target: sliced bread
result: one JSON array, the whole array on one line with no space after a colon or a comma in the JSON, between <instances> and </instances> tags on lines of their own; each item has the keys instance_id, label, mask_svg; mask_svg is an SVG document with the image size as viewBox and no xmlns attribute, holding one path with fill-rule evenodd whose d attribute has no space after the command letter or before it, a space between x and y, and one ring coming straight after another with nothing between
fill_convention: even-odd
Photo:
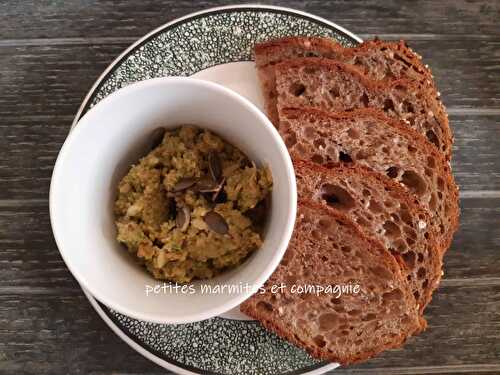
<instances>
[{"instance_id":1,"label":"sliced bread","mask_svg":"<svg viewBox=\"0 0 500 375\"><path fill-rule=\"evenodd\" d=\"M345 47L331 39L318 37L287 37L256 44L254 48L255 61L258 68L264 67L287 60L302 57L322 57L357 66L361 70L371 78L376 80L408 78L433 85L433 78L430 69L422 63L421 57L408 47L405 41L384 41L377 39L365 41L354 47Z\"/></svg>"},{"instance_id":2,"label":"sliced bread","mask_svg":"<svg viewBox=\"0 0 500 375\"><path fill-rule=\"evenodd\" d=\"M278 125L277 98L274 65L285 60L303 57L323 57L354 65L370 78L376 80L400 79L402 78L414 80L420 82L425 86L434 87L433 77L429 68L422 63L421 57L411 50L404 41L394 42L388 42L375 39L366 41L355 47L345 47L329 38L309 37L286 37L281 39L273 40L255 45L254 50L255 60L266 104L266 110L273 123Z\"/></svg>"},{"instance_id":3,"label":"sliced bread","mask_svg":"<svg viewBox=\"0 0 500 375\"><path fill-rule=\"evenodd\" d=\"M442 258L429 215L407 191L392 179L361 166L325 168L317 164L300 160L294 161L299 199L308 199L339 210L359 225L366 235L380 241L402 264L402 272L408 281L421 312L430 301L433 290L438 286L441 275Z\"/></svg>"},{"instance_id":4,"label":"sliced bread","mask_svg":"<svg viewBox=\"0 0 500 375\"><path fill-rule=\"evenodd\" d=\"M386 82L372 80L362 73L355 67L322 58L314 58L310 57L284 61L276 65L276 85L278 96L278 109L292 107L296 108L310 106L333 112L339 112L368 107L376 108L384 111L389 117L401 119L410 127L423 135L443 153L448 161L451 156L452 137L447 116L442 105L432 90L427 89L417 82L403 79Z\"/></svg>"},{"instance_id":5,"label":"sliced bread","mask_svg":"<svg viewBox=\"0 0 500 375\"><path fill-rule=\"evenodd\" d=\"M288 37L283 39L273 40L255 45L254 50L255 61L260 84L265 101L265 110L272 123L277 127L279 123L279 119L277 107L277 96L275 74L275 69L274 65L285 60L301 57L305 57L316 56L330 58L336 58L339 54L343 47L331 39L325 38L314 38Z\"/></svg>"},{"instance_id":6,"label":"sliced bread","mask_svg":"<svg viewBox=\"0 0 500 375\"><path fill-rule=\"evenodd\" d=\"M285 256L276 270L264 286L265 292L256 294L239 306L241 311L258 320L267 328L307 351L316 358L340 363L344 365L365 360L387 349L400 347L410 335L422 328L415 302L397 263L387 250L379 243L365 236L353 222L337 211L311 202L299 202L297 218L293 235ZM345 293L338 298L337 292L309 293L299 293L299 287L318 286L344 286L359 286L359 292ZM286 288L272 290L273 285L282 285Z\"/></svg>"},{"instance_id":7,"label":"sliced bread","mask_svg":"<svg viewBox=\"0 0 500 375\"><path fill-rule=\"evenodd\" d=\"M422 136L398 120L389 118L382 111L369 108L339 113L330 113L310 108L283 109L281 113L280 132L293 158L307 159L322 164L357 163L384 174L400 183L415 195L421 205L427 208L433 217L432 223L438 234L438 242L443 253L449 246L458 225L459 212L458 199L458 190L448 163L441 154Z\"/></svg>"},{"instance_id":8,"label":"sliced bread","mask_svg":"<svg viewBox=\"0 0 500 375\"><path fill-rule=\"evenodd\" d=\"M254 46L254 55L257 68L273 65L282 61L302 57L322 57L336 59L340 56L345 48L341 44L330 38L292 36L259 43Z\"/></svg>"}]
</instances>

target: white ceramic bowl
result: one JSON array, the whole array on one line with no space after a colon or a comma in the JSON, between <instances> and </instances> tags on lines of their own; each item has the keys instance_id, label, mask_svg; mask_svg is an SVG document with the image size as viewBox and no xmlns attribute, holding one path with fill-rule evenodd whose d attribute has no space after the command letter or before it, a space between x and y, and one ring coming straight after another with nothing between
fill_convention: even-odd
<instances>
[{"instance_id":1,"label":"white ceramic bowl","mask_svg":"<svg viewBox=\"0 0 500 375\"><path fill-rule=\"evenodd\" d=\"M160 323L184 323L202 320L224 313L240 304L261 286L279 264L291 237L296 213L296 187L294 171L288 152L278 133L264 114L247 100L232 91L213 83L187 78L158 78L130 85L110 95L86 113L68 137L59 154L52 177L50 192L50 212L52 228L60 252L69 269L81 285L87 289L100 301L116 311L137 319ZM182 124L193 124L211 130L239 148L259 165L266 164L271 168L274 182L270 213L262 247L240 266L204 283L211 285L248 285L253 288L237 293L201 293L200 282L193 283L196 293L146 293L146 287L162 286L163 282L155 281L146 271L136 264L122 245L117 242L112 209L118 181L127 173L129 167L149 150L152 132L159 127L174 128Z\"/></svg>"}]
</instances>

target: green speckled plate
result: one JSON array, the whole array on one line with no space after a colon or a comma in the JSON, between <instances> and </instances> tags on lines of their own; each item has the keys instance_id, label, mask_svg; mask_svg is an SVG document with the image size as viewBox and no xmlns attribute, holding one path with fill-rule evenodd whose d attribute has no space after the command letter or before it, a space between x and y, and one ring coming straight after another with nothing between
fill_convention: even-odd
<instances>
[{"instance_id":1,"label":"green speckled plate","mask_svg":"<svg viewBox=\"0 0 500 375\"><path fill-rule=\"evenodd\" d=\"M112 92L133 82L164 76L194 76L222 84L242 94L262 108L262 101L252 59L252 48L256 42L292 35L313 35L330 37L347 46L355 45L361 41L358 37L331 22L309 14L285 8L246 5L217 8L189 15L169 23L155 30L132 45L110 65L97 81L84 100L74 121L74 126L87 110ZM164 325L145 322L127 317L106 307L86 292L92 305L113 331L138 352L166 369L183 374L319 374L334 369L338 364L316 361L304 352L264 329L257 323L234 311L219 317L196 323L181 325Z\"/></svg>"}]
</instances>

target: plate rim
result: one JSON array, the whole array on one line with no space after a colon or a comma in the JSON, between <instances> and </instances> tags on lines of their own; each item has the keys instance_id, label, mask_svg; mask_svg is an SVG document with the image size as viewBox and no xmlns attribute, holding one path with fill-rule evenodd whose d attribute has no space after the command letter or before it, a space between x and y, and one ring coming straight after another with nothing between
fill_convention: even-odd
<instances>
[{"instance_id":1,"label":"plate rim","mask_svg":"<svg viewBox=\"0 0 500 375\"><path fill-rule=\"evenodd\" d=\"M335 29L351 38L359 43L363 41L360 37L336 23L310 13L287 7L269 5L251 4L239 4L214 7L190 13L163 24L141 37L129 46L114 59L99 76L88 91L79 107L70 127L70 133L79 121L94 95L105 79L127 55L153 37L167 28L187 20L221 12L235 10L242 11L249 10L274 11L277 13L290 14L298 16L305 19L311 19L328 27ZM133 349L147 359L167 370L183 375L194 375L205 374L201 372L195 372L179 366L160 357L135 341L114 322L101 306L102 304L88 291L81 284L80 286L91 305L98 314L117 336ZM317 366L309 371L306 367L306 372L294 371L288 374L315 375L319 375L341 366L337 363L327 363L323 362L316 365Z\"/></svg>"},{"instance_id":2,"label":"plate rim","mask_svg":"<svg viewBox=\"0 0 500 375\"><path fill-rule=\"evenodd\" d=\"M160 366L177 374L184 375L208 375L212 374L217 375L221 375L213 372L197 372L181 367L158 356L153 353L140 344L139 344L123 331L115 323L103 309L100 302L93 297L87 289L80 285L84 294L89 301L91 305L101 318L116 335L129 346L138 353L147 359ZM313 375L321 375L340 366L338 363L327 363L323 365L320 363L317 367L305 372L295 372L300 370L296 370L288 374Z\"/></svg>"},{"instance_id":3,"label":"plate rim","mask_svg":"<svg viewBox=\"0 0 500 375\"><path fill-rule=\"evenodd\" d=\"M117 57L111 62L96 80L87 93L78 109L71 125L71 130L75 127L94 94L99 87L106 76L113 71L117 64L133 50L144 43L152 37L168 27L172 26L186 20L205 15L222 11L233 10L240 10L242 11L246 9L250 10L254 9L261 10L272 10L285 13L290 13L314 20L336 29L360 43L363 41L360 37L350 31L339 25L322 17L306 12L286 7L268 5L250 4L242 4L238 5L230 5L210 8L188 14L184 16L180 17L161 25L137 40L128 47Z\"/></svg>"}]
</instances>

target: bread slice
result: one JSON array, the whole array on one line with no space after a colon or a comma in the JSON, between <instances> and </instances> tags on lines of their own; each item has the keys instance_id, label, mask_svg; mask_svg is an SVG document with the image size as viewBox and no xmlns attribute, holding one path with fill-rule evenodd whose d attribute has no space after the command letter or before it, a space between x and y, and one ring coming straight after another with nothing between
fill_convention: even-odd
<instances>
[{"instance_id":1,"label":"bread slice","mask_svg":"<svg viewBox=\"0 0 500 375\"><path fill-rule=\"evenodd\" d=\"M258 69L287 60L302 57L322 57L353 65L359 68L369 77L376 80L407 78L433 85L433 78L430 68L423 64L421 56L409 48L405 41L401 40L396 42L384 41L377 39L365 41L354 47L345 47L331 39L318 37L298 37L294 36L278 39L256 44L254 48L255 61Z\"/></svg>"},{"instance_id":2,"label":"bread slice","mask_svg":"<svg viewBox=\"0 0 500 375\"><path fill-rule=\"evenodd\" d=\"M387 42L376 39L364 42L355 47L345 47L331 39L315 37L286 37L281 39L273 40L255 45L254 50L255 60L266 104L266 110L272 122L278 125L277 98L274 65L285 60L303 57L322 57L339 61L348 64L354 65L370 78L375 80L408 79L420 82L425 86L435 87L432 74L429 68L422 63L421 57L410 49L404 41L394 42Z\"/></svg>"},{"instance_id":3,"label":"bread slice","mask_svg":"<svg viewBox=\"0 0 500 375\"><path fill-rule=\"evenodd\" d=\"M265 110L272 123L277 127L279 123L279 119L277 107L277 96L275 74L275 69L274 65L285 60L301 57L305 57L316 56L328 58L336 58L344 48L342 46L331 39L325 38L288 37L281 39L269 41L255 45L254 50L255 61L260 84L265 101Z\"/></svg>"},{"instance_id":4,"label":"bread slice","mask_svg":"<svg viewBox=\"0 0 500 375\"><path fill-rule=\"evenodd\" d=\"M281 113L280 132L293 158L307 159L322 164L357 163L384 174L401 184L415 195L419 203L429 211L434 219L430 221L438 234L438 242L443 253L450 246L454 233L458 226L459 211L458 200L458 190L453 178L449 164L439 152L423 137L398 120L389 118L382 111L369 108L339 113L330 113L310 108L283 109Z\"/></svg>"},{"instance_id":5,"label":"bread slice","mask_svg":"<svg viewBox=\"0 0 500 375\"><path fill-rule=\"evenodd\" d=\"M271 40L254 45L254 55L257 68L273 65L282 61L302 57L323 57L327 58L338 59L346 48L334 40L329 38L292 36Z\"/></svg>"},{"instance_id":6,"label":"bread slice","mask_svg":"<svg viewBox=\"0 0 500 375\"><path fill-rule=\"evenodd\" d=\"M371 80L356 68L352 66L321 58L301 58L283 62L276 65L276 84L278 96L278 109L292 107L296 108L310 106L333 112L338 112L368 107L372 107L382 110L390 117L404 120L407 125L423 135L443 153L448 161L451 156L452 137L447 116L442 105L433 91L414 81L406 80L394 80L389 83Z\"/></svg>"},{"instance_id":7,"label":"bread slice","mask_svg":"<svg viewBox=\"0 0 500 375\"><path fill-rule=\"evenodd\" d=\"M350 167L337 167L328 169L316 164L298 160L294 161L299 199L308 199L339 210L360 226L364 233L382 243L402 265L404 275L407 279L421 312L431 300L433 290L438 286L441 276L442 258L430 217L426 210L422 209L410 194L397 183L385 176L358 165Z\"/></svg>"},{"instance_id":8,"label":"bread slice","mask_svg":"<svg viewBox=\"0 0 500 375\"><path fill-rule=\"evenodd\" d=\"M392 256L381 244L365 236L353 222L337 211L307 201L299 202L297 218L293 235L283 260L265 285L265 293L257 293L240 306L241 311L258 320L267 328L307 351L316 358L340 363L344 365L365 360L387 349L399 347L414 332L421 329L416 305L398 265ZM349 286L359 285L359 292L344 293L339 297L333 290L315 294L298 293L297 287L318 286L326 287L330 285ZM279 286L283 284L286 288L272 290L273 285ZM293 294L293 284L296 288Z\"/></svg>"}]
</instances>

